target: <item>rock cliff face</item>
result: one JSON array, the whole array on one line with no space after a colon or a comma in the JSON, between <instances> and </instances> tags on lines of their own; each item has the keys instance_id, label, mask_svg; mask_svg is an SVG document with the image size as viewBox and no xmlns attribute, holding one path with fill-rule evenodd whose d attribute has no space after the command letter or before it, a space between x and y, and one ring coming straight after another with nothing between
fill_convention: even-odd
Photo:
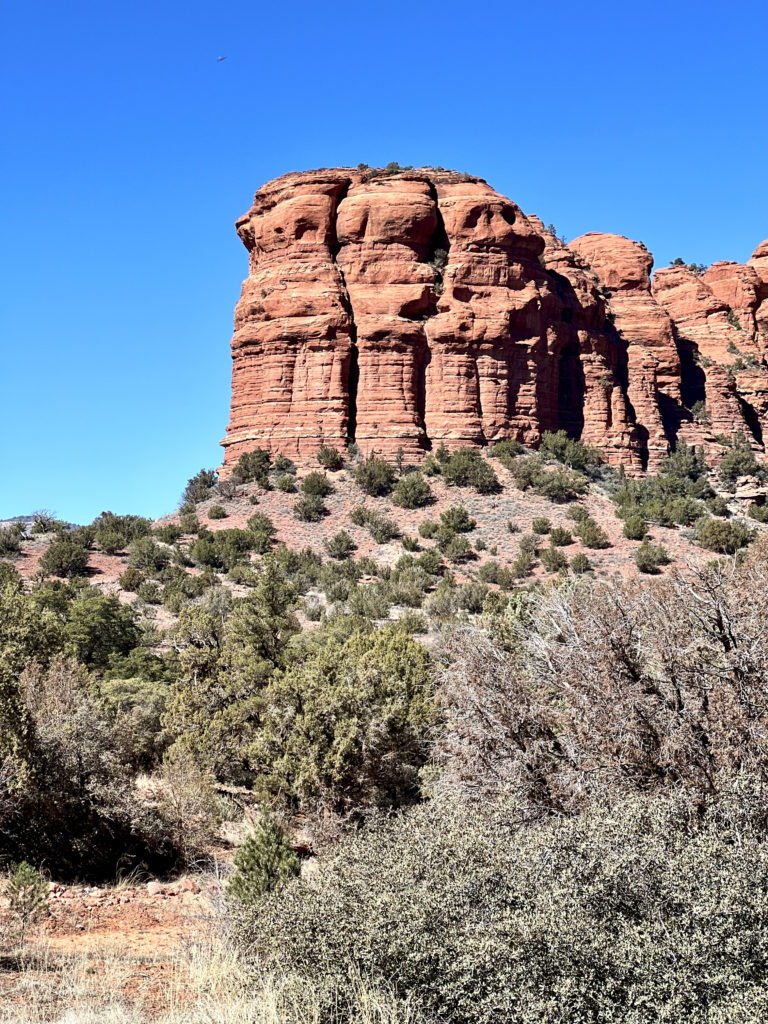
<instances>
[{"instance_id":1,"label":"rock cliff face","mask_svg":"<svg viewBox=\"0 0 768 1024\"><path fill-rule=\"evenodd\" d=\"M544 431L562 429L602 448L608 460L634 471L657 466L681 431L701 440L702 429L685 406L702 400L712 407L712 431L740 429L759 442L768 404L761 368L768 349L768 242L761 245L748 265L717 264L699 278L684 268L658 272L651 288L652 257L643 246L616 235L588 234L567 246L480 179L432 169L396 173L340 169L286 175L262 187L236 228L249 254L249 271L235 315L231 420L224 440L226 469L244 452L259 446L306 461L325 443L340 448L353 439L364 453L422 455L434 445L484 445L510 436L535 446ZM733 344L747 359L730 370Z\"/></svg>"}]
</instances>

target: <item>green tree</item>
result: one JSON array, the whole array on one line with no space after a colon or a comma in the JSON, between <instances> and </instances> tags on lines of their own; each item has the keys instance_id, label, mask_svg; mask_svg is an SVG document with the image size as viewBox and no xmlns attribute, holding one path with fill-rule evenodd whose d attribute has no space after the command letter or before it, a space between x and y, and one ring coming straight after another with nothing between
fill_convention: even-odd
<instances>
[{"instance_id":1,"label":"green tree","mask_svg":"<svg viewBox=\"0 0 768 1024\"><path fill-rule=\"evenodd\" d=\"M430 657L419 643L391 626L376 630L361 629L342 641L330 634L315 638L287 668L273 677L264 693L264 711L250 749L252 765L257 774L259 788L271 797L278 797L294 807L308 809L320 804L339 811L357 809L365 805L390 804L414 798L419 792L419 771L427 757L429 731L437 716L431 693Z\"/></svg>"},{"instance_id":2,"label":"green tree","mask_svg":"<svg viewBox=\"0 0 768 1024\"><path fill-rule=\"evenodd\" d=\"M371 496L382 496L390 493L396 478L396 470L385 460L372 453L357 466L354 477L356 483L363 492Z\"/></svg>"},{"instance_id":3,"label":"green tree","mask_svg":"<svg viewBox=\"0 0 768 1024\"><path fill-rule=\"evenodd\" d=\"M429 504L434 500L430 486L422 474L417 472L405 474L396 484L391 499L394 504L403 508L410 509L420 508Z\"/></svg>"},{"instance_id":4,"label":"green tree","mask_svg":"<svg viewBox=\"0 0 768 1024\"><path fill-rule=\"evenodd\" d=\"M53 540L40 559L40 567L46 575L55 575L61 577L83 576L86 572L89 560L89 554L85 547L61 534L57 539Z\"/></svg>"},{"instance_id":5,"label":"green tree","mask_svg":"<svg viewBox=\"0 0 768 1024\"><path fill-rule=\"evenodd\" d=\"M238 908L248 908L257 903L265 894L276 890L300 873L300 862L279 826L269 816L263 816L235 854L234 861L235 871L227 886L227 896Z\"/></svg>"}]
</instances>

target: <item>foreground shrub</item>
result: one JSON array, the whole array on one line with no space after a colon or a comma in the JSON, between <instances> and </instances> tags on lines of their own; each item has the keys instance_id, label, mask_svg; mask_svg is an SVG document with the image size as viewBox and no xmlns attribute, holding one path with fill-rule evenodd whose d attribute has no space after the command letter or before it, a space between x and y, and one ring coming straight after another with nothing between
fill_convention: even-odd
<instances>
[{"instance_id":1,"label":"foreground shrub","mask_svg":"<svg viewBox=\"0 0 768 1024\"><path fill-rule=\"evenodd\" d=\"M260 969L295 975L315 985L318 994L335 990L338 1001L319 1014L325 1020L351 998L349 976L376 980L396 978L400 996L410 998L418 1022L452 1021L456 1024L559 1024L564 1021L698 1024L707 1021L759 1024L768 1009L768 907L756 894L768 888L768 855L758 834L728 821L690 819L672 800L633 800L609 811L598 809L578 819L553 819L530 827L519 805L504 803L497 808L439 799L394 818L385 818L343 841L311 883L297 879L239 915L239 936Z\"/></svg>"},{"instance_id":2,"label":"foreground shrub","mask_svg":"<svg viewBox=\"0 0 768 1024\"><path fill-rule=\"evenodd\" d=\"M581 541L586 547L594 549L602 549L610 546L610 541L605 531L592 517L587 517L582 519L579 523L576 531Z\"/></svg>"},{"instance_id":3,"label":"foreground shrub","mask_svg":"<svg viewBox=\"0 0 768 1024\"><path fill-rule=\"evenodd\" d=\"M738 477L754 475L762 476L762 472L748 443L743 434L735 434L733 440L732 445L722 458L718 470L718 474L725 485L732 489Z\"/></svg>"},{"instance_id":4,"label":"foreground shrub","mask_svg":"<svg viewBox=\"0 0 768 1024\"><path fill-rule=\"evenodd\" d=\"M768 753L762 740L768 725L768 711L762 698L768 651L768 593L762 582L768 569L768 544L764 541L739 569L724 559L703 570L673 571L663 579L626 581L607 587L582 580L572 589L552 588L527 595L522 612L507 619L506 652L475 630L454 630L439 657L446 666L440 697L447 728L436 751L446 777L473 791L507 789L532 807L568 814L598 799L616 800L624 793L674 790L687 798L695 812L733 786L735 776L746 772L768 786Z\"/></svg>"},{"instance_id":5,"label":"foreground shrub","mask_svg":"<svg viewBox=\"0 0 768 1024\"><path fill-rule=\"evenodd\" d=\"M579 440L569 438L564 429L555 433L544 431L539 450L546 456L557 460L569 468L582 472L600 466L603 461L602 456L599 450Z\"/></svg>"}]
</instances>

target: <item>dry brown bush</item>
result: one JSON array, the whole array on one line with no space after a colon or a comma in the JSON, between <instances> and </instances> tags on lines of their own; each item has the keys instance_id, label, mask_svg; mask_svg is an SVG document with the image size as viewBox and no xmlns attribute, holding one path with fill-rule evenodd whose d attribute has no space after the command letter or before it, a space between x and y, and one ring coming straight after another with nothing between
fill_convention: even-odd
<instances>
[{"instance_id":1,"label":"dry brown bush","mask_svg":"<svg viewBox=\"0 0 768 1024\"><path fill-rule=\"evenodd\" d=\"M445 638L440 697L447 723L435 749L447 780L469 791L510 790L530 803L555 811L573 811L596 795L684 788L696 800L704 800L730 785L736 775L747 773L761 786L768 784L768 543L762 543L741 567L729 559L703 569L675 572L663 580L624 583L582 582L541 592L508 625L512 639L506 650L485 633L470 626L456 630Z\"/></svg>"}]
</instances>

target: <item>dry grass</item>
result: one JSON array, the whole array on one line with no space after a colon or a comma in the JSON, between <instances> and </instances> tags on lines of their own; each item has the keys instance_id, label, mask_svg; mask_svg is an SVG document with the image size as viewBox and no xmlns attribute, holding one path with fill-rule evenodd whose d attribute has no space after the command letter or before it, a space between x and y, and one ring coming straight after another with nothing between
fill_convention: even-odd
<instances>
[{"instance_id":1,"label":"dry grass","mask_svg":"<svg viewBox=\"0 0 768 1024\"><path fill-rule=\"evenodd\" d=\"M179 950L157 975L153 975L152 964L144 959L139 963L129 949L93 948L86 953L62 957L43 943L19 961L20 970L13 986L4 990L0 1005L0 1024L331 1024L312 987L293 978L267 978L256 986L236 948L220 935L211 934ZM356 984L355 1021L359 1024L415 1024L416 1018L407 1005L398 1002L386 991L374 990L359 980ZM145 981L137 983L137 966L144 968Z\"/></svg>"}]
</instances>

